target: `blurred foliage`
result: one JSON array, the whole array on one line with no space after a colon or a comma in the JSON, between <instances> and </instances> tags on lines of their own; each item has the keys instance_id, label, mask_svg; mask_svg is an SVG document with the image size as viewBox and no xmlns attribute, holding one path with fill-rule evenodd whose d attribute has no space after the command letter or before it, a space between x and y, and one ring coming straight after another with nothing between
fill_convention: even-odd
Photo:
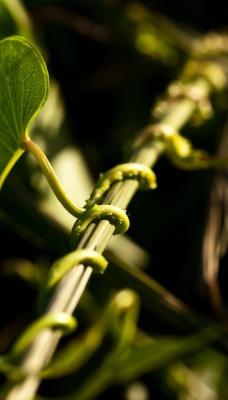
<instances>
[{"instance_id":1,"label":"blurred foliage","mask_svg":"<svg viewBox=\"0 0 228 400\"><path fill-rule=\"evenodd\" d=\"M138 131L150 121L151 109L171 81L176 79L189 54L192 41L199 36L210 31L227 31L227 2L183 1L80 0L74 1L34 1L24 0L21 4L28 19L23 19L24 12L6 6L4 0L0 2L0 39L16 33L31 38L39 47L46 61L51 80L51 93L46 107L32 125L31 134L46 151L68 192L83 205L100 173L128 159L129 149ZM147 261L143 270L131 269L115 254L109 253L110 266L103 276L93 276L82 298L76 313L79 324L78 332L72 340L80 343L80 335L87 333L102 316L118 290L128 287L138 292L140 306L136 336L128 363L122 359L117 367L110 356L112 350L118 348L117 330L122 331L119 326L107 329L99 347L78 371L57 379L44 380L39 391L40 398L81 398L78 393L89 385L94 386L94 398L101 400L111 397L127 400L167 399L172 400L224 400L228 398L227 375L228 368L226 340L214 340L204 332L195 332L209 324L220 324L205 293L202 277L202 247L214 171L199 171L189 172L177 170L163 157L154 168L158 183L157 191L137 193L128 209L130 220L129 238L145 251ZM0 334L1 352L5 352L18 334L36 315L37 293L45 272L56 258L70 251L69 233L73 222L53 197L36 163L28 156L23 156L18 162L2 189L0 198L1 274L0 286L1 308ZM227 115L226 97L213 102L214 116L200 127L186 126L184 132L196 146L214 154L217 150L219 138L225 127ZM227 255L225 251L221 261L219 281L224 303L227 303ZM121 365L126 371L126 379L121 380L120 370L116 372ZM136 372L127 374L128 368L138 365ZM129 250L127 243L122 255L127 259ZM142 339L145 347L141 353L137 347ZM112 373L104 375L108 364ZM144 355L145 363L141 360L137 352ZM62 345L69 345L66 337Z\"/></svg>"}]
</instances>

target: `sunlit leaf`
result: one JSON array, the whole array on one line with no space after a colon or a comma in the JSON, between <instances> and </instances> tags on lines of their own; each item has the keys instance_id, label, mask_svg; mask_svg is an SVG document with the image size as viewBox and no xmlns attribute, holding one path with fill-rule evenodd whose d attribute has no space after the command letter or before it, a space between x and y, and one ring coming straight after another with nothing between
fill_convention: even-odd
<instances>
[{"instance_id":1,"label":"sunlit leaf","mask_svg":"<svg viewBox=\"0 0 228 400\"><path fill-rule=\"evenodd\" d=\"M38 50L34 45L24 38L19 36L10 36L0 42L0 187L1 187L7 175L23 151L20 147L20 143L28 137L28 133L27 128L32 119L36 116L48 97L49 87L49 79L46 65Z\"/></svg>"}]
</instances>

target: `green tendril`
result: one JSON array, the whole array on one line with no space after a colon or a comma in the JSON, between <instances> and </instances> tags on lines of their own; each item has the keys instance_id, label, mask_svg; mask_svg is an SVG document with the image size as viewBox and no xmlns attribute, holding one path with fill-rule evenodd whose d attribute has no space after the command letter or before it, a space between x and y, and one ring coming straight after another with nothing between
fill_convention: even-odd
<instances>
[{"instance_id":1,"label":"green tendril","mask_svg":"<svg viewBox=\"0 0 228 400\"><path fill-rule=\"evenodd\" d=\"M16 358L23 354L23 353L30 344L36 334L42 330L48 328L61 329L65 335L72 333L76 329L77 325L76 319L68 313L60 312L52 314L47 314L39 318L26 329L23 333L17 340L13 346L11 350L12 356Z\"/></svg>"},{"instance_id":2,"label":"green tendril","mask_svg":"<svg viewBox=\"0 0 228 400\"><path fill-rule=\"evenodd\" d=\"M101 175L95 186L87 203L87 208L91 207L95 204L100 202L106 192L114 182L122 181L126 179L137 179L139 182L139 188L142 190L146 190L153 189L157 187L156 181L156 177L153 171L148 167L138 163L126 163L124 164L120 164Z\"/></svg>"},{"instance_id":3,"label":"green tendril","mask_svg":"<svg viewBox=\"0 0 228 400\"><path fill-rule=\"evenodd\" d=\"M65 336L73 332L77 327L77 322L75 318L71 315L67 313L61 312L57 312L59 313L47 314L37 319L20 335L11 348L9 353L5 356L0 357L0 370L6 374L10 376L11 379L20 379L24 374L22 370L14 363L21 357L28 348L33 340L34 340L34 336L46 328L53 329L60 329Z\"/></svg>"},{"instance_id":4,"label":"green tendril","mask_svg":"<svg viewBox=\"0 0 228 400\"><path fill-rule=\"evenodd\" d=\"M125 211L118 207L111 205L94 205L94 206L85 210L77 220L74 225L71 232L71 246L73 250L77 243L81 236L81 235L90 223L101 220L109 220L110 224L115 225L116 228L113 234L121 234L127 231L130 225L128 216L127 216Z\"/></svg>"},{"instance_id":5,"label":"green tendril","mask_svg":"<svg viewBox=\"0 0 228 400\"><path fill-rule=\"evenodd\" d=\"M61 203L66 210L71 214L77 218L84 210L71 201L72 200L68 197L60 183L51 165L46 156L40 148L36 143L29 139L21 142L21 148L27 150L33 154L40 166L49 184L57 198Z\"/></svg>"},{"instance_id":6,"label":"green tendril","mask_svg":"<svg viewBox=\"0 0 228 400\"><path fill-rule=\"evenodd\" d=\"M206 151L198 149L194 149L191 142L172 127L172 126L160 123L147 126L142 132L134 144L134 147L137 148L143 145L148 141L160 140L165 143L166 147L165 152L169 159L176 167L187 170L192 170L214 168L224 168L228 166L228 158L223 158L210 156Z\"/></svg>"},{"instance_id":7,"label":"green tendril","mask_svg":"<svg viewBox=\"0 0 228 400\"><path fill-rule=\"evenodd\" d=\"M46 298L51 291L67 272L74 267L80 265L89 266L93 268L93 273L103 273L106 268L108 263L106 259L100 254L98 252L87 249L81 249L70 253L58 260L52 267L47 274L43 283L39 294L38 305L39 310L42 310L44 306Z\"/></svg>"},{"instance_id":8,"label":"green tendril","mask_svg":"<svg viewBox=\"0 0 228 400\"><path fill-rule=\"evenodd\" d=\"M181 135L172 126L162 123L157 124L153 124L146 127L142 132L135 143L135 147L139 147L149 140L158 140L162 141L167 145L165 150L168 156L174 156L177 158L183 158L187 157L191 154L192 150L192 146L190 141Z\"/></svg>"},{"instance_id":9,"label":"green tendril","mask_svg":"<svg viewBox=\"0 0 228 400\"><path fill-rule=\"evenodd\" d=\"M124 233L129 227L129 220L125 211L118 207L111 205L98 205L97 203L101 202L104 195L109 189L114 182L122 181L125 179L137 179L139 182L139 188L143 190L152 189L156 187L156 177L153 171L148 167L138 163L128 163L124 164L120 164L101 175L88 201L87 200L86 210L79 216L72 229L71 236L71 245L74 249L81 235L91 222L102 220L107 220L116 227L114 234Z\"/></svg>"},{"instance_id":10,"label":"green tendril","mask_svg":"<svg viewBox=\"0 0 228 400\"><path fill-rule=\"evenodd\" d=\"M137 138L133 145L135 149L139 148L145 144L146 142L151 141L157 140L162 141L166 143L173 141L173 138L179 135L178 131L171 126L167 124L161 123L157 123L159 124L152 124L145 127Z\"/></svg>"}]
</instances>

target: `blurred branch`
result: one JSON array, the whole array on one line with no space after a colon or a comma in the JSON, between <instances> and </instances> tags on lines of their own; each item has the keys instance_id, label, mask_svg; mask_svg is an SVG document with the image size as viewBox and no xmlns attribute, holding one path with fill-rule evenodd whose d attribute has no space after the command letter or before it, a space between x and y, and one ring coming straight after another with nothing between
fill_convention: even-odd
<instances>
[{"instance_id":1,"label":"blurred branch","mask_svg":"<svg viewBox=\"0 0 228 400\"><path fill-rule=\"evenodd\" d=\"M214 174L210 196L203 242L203 280L201 289L209 298L212 307L215 313L225 328L228 328L228 316L226 308L224 304L223 297L220 289L219 280L219 267L221 259L227 251L228 239L228 222L227 207L228 201L227 168L220 171L213 172ZM228 153L228 124L227 121L222 133L219 138L217 155L221 157L227 157Z\"/></svg>"}]
</instances>

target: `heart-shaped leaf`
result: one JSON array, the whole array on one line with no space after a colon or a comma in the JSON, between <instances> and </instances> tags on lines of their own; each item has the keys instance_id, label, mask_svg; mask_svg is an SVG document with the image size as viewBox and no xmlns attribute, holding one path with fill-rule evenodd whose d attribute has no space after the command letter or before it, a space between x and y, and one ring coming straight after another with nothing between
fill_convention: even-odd
<instances>
[{"instance_id":1,"label":"heart-shaped leaf","mask_svg":"<svg viewBox=\"0 0 228 400\"><path fill-rule=\"evenodd\" d=\"M1 187L7 175L24 150L20 146L21 142L28 138L28 125L38 113L44 104L48 96L49 90L49 78L46 65L41 55L36 47L25 38L18 36L10 36L0 42L0 187Z\"/></svg>"}]
</instances>

